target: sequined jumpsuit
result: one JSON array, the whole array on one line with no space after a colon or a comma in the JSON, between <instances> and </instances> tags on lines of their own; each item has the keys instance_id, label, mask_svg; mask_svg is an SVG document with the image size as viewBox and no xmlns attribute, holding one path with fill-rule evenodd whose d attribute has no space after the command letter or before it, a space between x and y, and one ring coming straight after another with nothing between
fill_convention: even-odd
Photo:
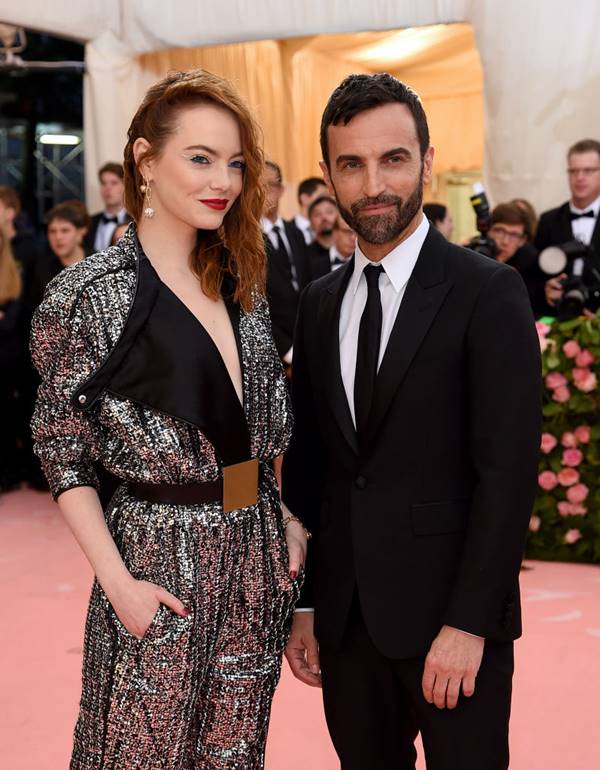
<instances>
[{"instance_id":1,"label":"sequined jumpsuit","mask_svg":"<svg viewBox=\"0 0 600 770\"><path fill-rule=\"evenodd\" d=\"M278 490L269 463L286 449L292 427L287 390L272 339L266 303L261 298L249 314L228 303L240 354L243 382L243 409L215 345L195 317L160 280L142 251L133 225L117 245L64 271L50 284L32 325L32 354L42 379L32 425L35 442L54 496L76 486L98 486L93 464L99 463L123 481L105 512L108 527L132 576L164 586L193 611L184 619L162 605L141 641L123 627L98 583L94 582L85 629L82 694L71 763L71 770L206 770L262 768L269 714L299 585L289 577ZM258 504L224 513L220 502L189 505L147 503L131 495L126 482L184 484L218 480L224 466L247 455L261 460Z\"/></svg>"}]
</instances>

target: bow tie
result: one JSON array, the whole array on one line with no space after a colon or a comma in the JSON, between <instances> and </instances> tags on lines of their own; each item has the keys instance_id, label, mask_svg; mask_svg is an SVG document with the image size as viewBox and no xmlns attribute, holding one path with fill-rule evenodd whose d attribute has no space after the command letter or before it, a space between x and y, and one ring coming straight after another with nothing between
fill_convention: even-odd
<instances>
[{"instance_id":1,"label":"bow tie","mask_svg":"<svg viewBox=\"0 0 600 770\"><path fill-rule=\"evenodd\" d=\"M342 265L346 264L347 260L342 259L336 256L333 260L332 263L334 265Z\"/></svg>"},{"instance_id":2,"label":"bow tie","mask_svg":"<svg viewBox=\"0 0 600 770\"><path fill-rule=\"evenodd\" d=\"M582 213L576 213L570 212L570 220L573 221L582 218L595 218L595 214L593 210L589 210Z\"/></svg>"},{"instance_id":3,"label":"bow tie","mask_svg":"<svg viewBox=\"0 0 600 770\"><path fill-rule=\"evenodd\" d=\"M118 217L115 215L108 215L104 213L102 213L100 217L101 222L106 224L107 223L113 223L118 224Z\"/></svg>"}]
</instances>

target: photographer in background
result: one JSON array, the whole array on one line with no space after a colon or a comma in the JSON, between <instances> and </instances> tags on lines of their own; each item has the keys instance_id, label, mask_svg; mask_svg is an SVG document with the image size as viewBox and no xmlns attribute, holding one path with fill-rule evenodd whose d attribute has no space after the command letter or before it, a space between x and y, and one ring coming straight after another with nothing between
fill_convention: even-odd
<instances>
[{"instance_id":1,"label":"photographer in background","mask_svg":"<svg viewBox=\"0 0 600 770\"><path fill-rule=\"evenodd\" d=\"M596 254L600 254L600 227L599 222L600 200L600 142L592 139L580 140L570 148L567 155L567 170L571 199L559 207L541 214L535 241L536 248L540 251L550 246L559 246L575 240L593 248ZM567 274L562 274L548 280L545 285L545 298L551 310L559 304L563 295L563 284Z\"/></svg>"},{"instance_id":2,"label":"photographer in background","mask_svg":"<svg viewBox=\"0 0 600 770\"><path fill-rule=\"evenodd\" d=\"M516 204L511 202L498 204L492 211L488 235L496 244L496 260L512 267L520 273L526 285L534 314L537 318L548 311L544 296L544 284L546 277L539 268L537 258L539 254L529 241L530 234L529 227L530 222L526 212Z\"/></svg>"}]
</instances>

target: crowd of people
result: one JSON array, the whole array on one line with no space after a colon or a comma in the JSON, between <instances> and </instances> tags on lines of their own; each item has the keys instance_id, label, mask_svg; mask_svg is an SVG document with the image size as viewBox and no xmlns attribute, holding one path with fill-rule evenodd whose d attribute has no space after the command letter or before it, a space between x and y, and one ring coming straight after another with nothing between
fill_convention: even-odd
<instances>
[{"instance_id":1,"label":"crowd of people","mask_svg":"<svg viewBox=\"0 0 600 770\"><path fill-rule=\"evenodd\" d=\"M115 243L124 233L130 220L123 201L123 165L111 161L99 168L98 179L104 209L90 217L83 202L69 199L53 207L46 216L46 238L42 241L24 224L18 192L8 187L0 187L0 354L3 373L0 400L3 428L0 441L0 490L9 490L24 481L36 489L48 488L37 459L33 453L29 425L39 378L30 363L28 344L31 316L41 301L47 283L63 269ZM267 159L263 173L265 200L262 222L265 247L268 257L268 290L273 333L279 355L286 370L291 377L294 329L300 293L308 284L345 264L353 255L357 237L340 213L322 177L309 177L297 187L297 214L289 220L282 219L279 206L286 188L280 164ZM491 212L486 235L495 243L495 258L518 271L526 284L535 318L556 315L567 274L549 276L539 267L538 254L549 246L561 246L576 240L600 254L600 141L585 139L574 144L567 152L567 174L571 195L570 200L538 217L532 205L523 198L497 204ZM430 202L423 206L426 217L451 242L454 226L450 209L442 203Z\"/></svg>"}]
</instances>

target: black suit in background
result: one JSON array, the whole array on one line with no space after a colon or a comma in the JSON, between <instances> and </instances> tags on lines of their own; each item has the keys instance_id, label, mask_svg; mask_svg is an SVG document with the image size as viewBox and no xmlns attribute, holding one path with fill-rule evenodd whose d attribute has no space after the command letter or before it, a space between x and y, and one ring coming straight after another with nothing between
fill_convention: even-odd
<instances>
[{"instance_id":1,"label":"black suit in background","mask_svg":"<svg viewBox=\"0 0 600 770\"><path fill-rule=\"evenodd\" d=\"M264 235L265 246L267 255L267 289L273 334L278 353L283 358L293 345L293 336L300 293L310 280L306 252L306 245L302 233L293 223L284 222L285 233L290 247L298 285L297 289L293 286L290 259L290 255L284 250L275 249L269 237Z\"/></svg>"},{"instance_id":2,"label":"black suit in background","mask_svg":"<svg viewBox=\"0 0 600 770\"><path fill-rule=\"evenodd\" d=\"M540 217L535 238L535 247L540 251L550 246L559 246L574 239L571 223L570 212L570 205L568 201L559 207L543 213ZM592 245L595 249L596 253L600 255L600 217L597 217L596 222L591 241Z\"/></svg>"},{"instance_id":3,"label":"black suit in background","mask_svg":"<svg viewBox=\"0 0 600 770\"><path fill-rule=\"evenodd\" d=\"M310 281L315 280L324 276L331 272L331 266L330 249L322 245L315 239L307 248L307 257Z\"/></svg>"},{"instance_id":4,"label":"black suit in background","mask_svg":"<svg viewBox=\"0 0 600 770\"><path fill-rule=\"evenodd\" d=\"M518 575L536 488L541 421L540 351L527 294L517 271L451 244L431 227L407 287L379 372L365 446L359 448L341 377L338 331L340 307L355 262L308 286L301 300L294 349L293 400L296 430L283 466L283 500L315 535L309 550L305 589L299 606L315 606L315 630L320 644L326 715L344 770L401 770L414 766L412 740L417 725L423 734L430 769L454 768L459 744L468 746L468 756L461 755L460 770L499 770L507 767L507 731L512 670L512 641L521 634ZM455 712L440 711L425 702L420 689L425 654L444 624L487 638L476 694L469 700L462 697Z\"/></svg>"},{"instance_id":5,"label":"black suit in background","mask_svg":"<svg viewBox=\"0 0 600 770\"><path fill-rule=\"evenodd\" d=\"M532 244L527 243L516 251L512 258L505 263L519 272L526 286L534 315L537 318L547 315L554 315L556 310L547 304L544 291L545 284L549 276L543 273L538 263L538 251Z\"/></svg>"}]
</instances>

